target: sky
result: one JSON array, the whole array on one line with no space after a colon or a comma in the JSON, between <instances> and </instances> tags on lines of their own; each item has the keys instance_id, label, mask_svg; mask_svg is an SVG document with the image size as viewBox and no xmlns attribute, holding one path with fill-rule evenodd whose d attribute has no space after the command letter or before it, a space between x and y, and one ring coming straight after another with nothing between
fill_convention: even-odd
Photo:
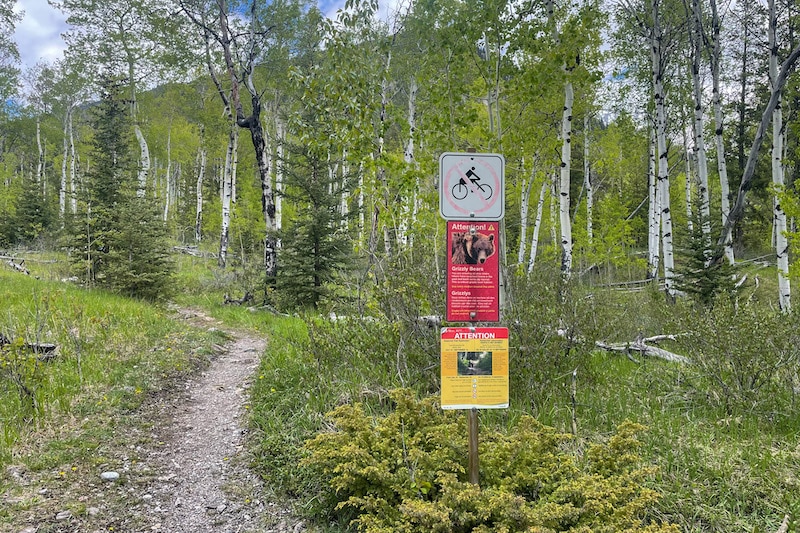
<instances>
[{"instance_id":1,"label":"sky","mask_svg":"<svg viewBox=\"0 0 800 533\"><path fill-rule=\"evenodd\" d=\"M24 70L34 65L41 60L51 63L62 56L65 45L60 35L67 29L64 16L57 10L49 5L46 0L18 0L15 6L16 11L24 10L24 17L17 25L14 36L20 53L22 68Z\"/></svg>"},{"instance_id":2,"label":"sky","mask_svg":"<svg viewBox=\"0 0 800 533\"><path fill-rule=\"evenodd\" d=\"M64 15L59 11L48 4L47 0L17 0L15 7L16 12L24 11L24 18L16 25L15 38L20 53L22 69L24 70L35 65L39 60L51 63L62 57L65 44L61 36L67 29ZM334 17L337 10L344 5L345 0L319 0L318 4L321 10L329 17ZM381 16L385 18L388 7L397 5L397 0L382 0L380 4L381 10Z\"/></svg>"}]
</instances>

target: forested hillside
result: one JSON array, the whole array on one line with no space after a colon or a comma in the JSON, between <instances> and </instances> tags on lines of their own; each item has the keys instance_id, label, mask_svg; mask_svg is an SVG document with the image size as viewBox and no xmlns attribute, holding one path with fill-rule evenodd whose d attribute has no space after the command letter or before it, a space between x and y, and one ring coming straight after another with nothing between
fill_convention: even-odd
<instances>
[{"instance_id":1,"label":"forested hillside","mask_svg":"<svg viewBox=\"0 0 800 533\"><path fill-rule=\"evenodd\" d=\"M106 2L102 5L66 0L55 2L70 23L64 60L19 70L14 42L4 43L1 214L1 246L44 245L77 252L76 241L92 241L76 221L85 218L98 185L92 178L114 164L120 180L131 178L129 199L145 197L173 240L216 254L221 267L246 264L257 271L259 297L275 287L274 298L289 306L317 305L329 296L332 284L347 268L375 276L396 260L433 263L433 251L443 247L436 210L439 153L472 149L503 154L507 163L504 263L509 271L530 272L539 258L559 257L564 276L600 273L603 281L661 278L673 298L693 226L698 225L712 264L759 257L778 264L776 300L784 310L790 307L789 269L793 230L794 108L795 17L790 5L645 2L592 3L410 2L379 11L377 2L352 2L330 19L311 3ZM104 160L97 111L110 84L127 124L107 126L125 139L126 167ZM87 268L75 269L85 281L99 281Z\"/></svg>"},{"instance_id":2,"label":"forested hillside","mask_svg":"<svg viewBox=\"0 0 800 533\"><path fill-rule=\"evenodd\" d=\"M33 339L24 314L59 339L82 373L75 287L155 303L153 314L166 302L199 307L272 339L252 390L251 439L256 470L323 530L434 531L434 524L454 523L452 531L795 531L800 515L797 437L800 347L790 285L798 273L800 194L793 183L798 165L798 12L792 1L641 0L554 2L414 0L390 4L349 0L333 14L306 0L259 2L180 0L52 0L69 22L64 60L23 69L15 42L0 37L0 250L7 280L30 268L43 282L9 283L3 354L2 393L20 405L5 433L1 458L9 462L30 421L49 416L47 384L57 383L40 359L19 356ZM440 157L444 152L501 154L505 162L505 213L488 255L497 254L502 276L502 325L510 327L510 410L480 416L488 429L487 492L468 485L459 469L458 423L430 402L439 394L439 329L445 314L448 233L439 211ZM9 0L0 0L0 27L10 31L19 18ZM65 294L70 297L51 322L37 313ZM141 387L157 390L173 373L165 370ZM141 335L158 349L161 330L152 325ZM93 388L78 374L65 389ZM108 351L136 351L121 341Z\"/></svg>"}]
</instances>

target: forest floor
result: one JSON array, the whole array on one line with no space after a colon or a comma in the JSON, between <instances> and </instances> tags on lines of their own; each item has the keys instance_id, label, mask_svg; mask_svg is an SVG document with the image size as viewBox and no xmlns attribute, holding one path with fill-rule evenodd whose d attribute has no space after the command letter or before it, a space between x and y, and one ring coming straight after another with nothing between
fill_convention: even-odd
<instances>
[{"instance_id":1,"label":"forest floor","mask_svg":"<svg viewBox=\"0 0 800 533\"><path fill-rule=\"evenodd\" d=\"M16 519L13 533L76 532L87 533L113 532L217 533L298 533L307 530L304 522L292 515L289 504L275 503L260 478L249 469L249 456L246 444L249 385L267 347L267 340L239 331L229 331L211 318L196 310L178 309L179 317L197 327L223 329L229 339L207 366L149 399L136 412L114 421L114 444L104 447L105 463L89 472L63 470L50 476L20 468L7 472L26 488L30 507Z\"/></svg>"}]
</instances>

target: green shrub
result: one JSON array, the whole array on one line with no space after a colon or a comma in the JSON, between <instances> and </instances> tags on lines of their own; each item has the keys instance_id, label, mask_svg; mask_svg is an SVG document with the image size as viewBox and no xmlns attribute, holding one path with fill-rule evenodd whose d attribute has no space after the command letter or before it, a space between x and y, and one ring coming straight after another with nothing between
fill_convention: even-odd
<instances>
[{"instance_id":1,"label":"green shrub","mask_svg":"<svg viewBox=\"0 0 800 533\"><path fill-rule=\"evenodd\" d=\"M645 428L632 423L624 422L606 444L592 444L583 457L569 451L572 437L545 426L530 417L524 417L508 432L484 430L480 437L481 487L466 481L467 443L463 414L441 411L433 397L418 401L409 390L400 389L391 393L396 408L385 416L370 417L362 404L343 405L329 414L333 431L322 433L305 444L309 453L302 463L329 488L320 501L337 517L349 520L365 533L414 532L599 532L678 532L674 525L646 524L647 511L657 500L658 494L642 485L654 473L654 469L639 466L637 434Z\"/></svg>"},{"instance_id":2,"label":"green shrub","mask_svg":"<svg viewBox=\"0 0 800 533\"><path fill-rule=\"evenodd\" d=\"M800 336L793 316L752 302L733 303L729 298L720 298L711 310L692 309L679 316L679 327L687 333L679 337L679 352L688 356L705 379L703 385L705 394L710 404L723 406L729 415L739 411L767 412L781 412L791 416L797 378L797 366L800 361Z\"/></svg>"}]
</instances>

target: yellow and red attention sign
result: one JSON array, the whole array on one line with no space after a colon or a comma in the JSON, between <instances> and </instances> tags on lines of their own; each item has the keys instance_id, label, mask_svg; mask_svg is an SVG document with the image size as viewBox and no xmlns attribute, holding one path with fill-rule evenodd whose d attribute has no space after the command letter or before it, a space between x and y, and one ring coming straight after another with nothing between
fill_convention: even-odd
<instances>
[{"instance_id":1,"label":"yellow and red attention sign","mask_svg":"<svg viewBox=\"0 0 800 533\"><path fill-rule=\"evenodd\" d=\"M441 408L446 409L481 409L508 408L509 402L509 339L508 328L494 327L455 327L441 329Z\"/></svg>"}]
</instances>

